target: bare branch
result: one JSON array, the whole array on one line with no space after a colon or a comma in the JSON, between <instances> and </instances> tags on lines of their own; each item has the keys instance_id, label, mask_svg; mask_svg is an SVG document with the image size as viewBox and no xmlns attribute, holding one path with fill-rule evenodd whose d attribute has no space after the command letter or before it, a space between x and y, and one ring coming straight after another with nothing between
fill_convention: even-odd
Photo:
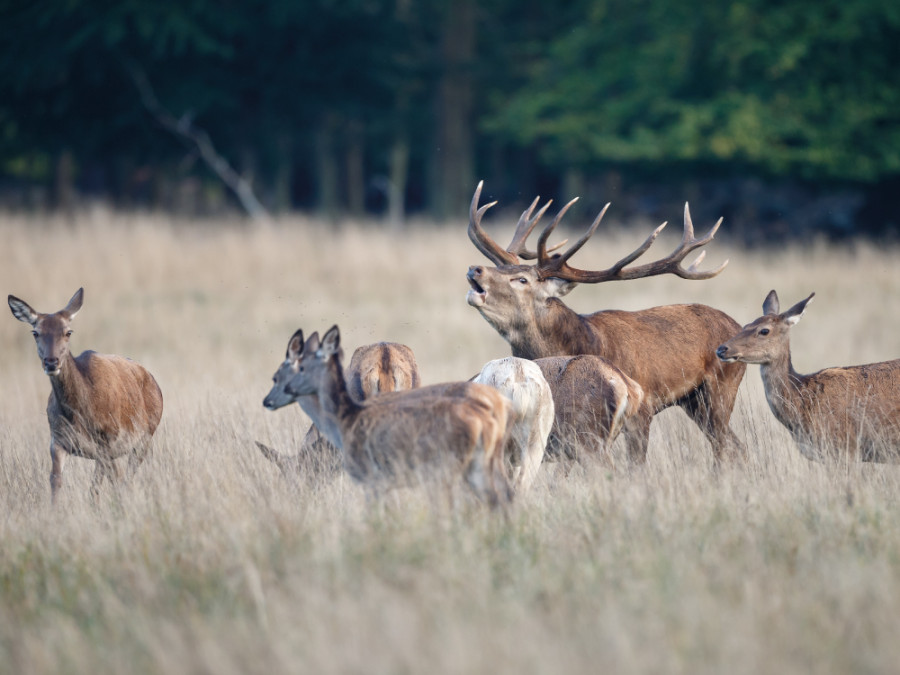
<instances>
[{"instance_id":1,"label":"bare branch","mask_svg":"<svg viewBox=\"0 0 900 675\"><path fill-rule=\"evenodd\" d=\"M258 200L249 181L235 171L226 159L218 153L206 131L194 125L190 111L178 118L171 114L158 100L145 74L131 63L128 70L137 88L144 106L159 124L176 136L188 142L228 188L232 190L249 216L257 222L268 221L270 217L268 211Z\"/></svg>"}]
</instances>

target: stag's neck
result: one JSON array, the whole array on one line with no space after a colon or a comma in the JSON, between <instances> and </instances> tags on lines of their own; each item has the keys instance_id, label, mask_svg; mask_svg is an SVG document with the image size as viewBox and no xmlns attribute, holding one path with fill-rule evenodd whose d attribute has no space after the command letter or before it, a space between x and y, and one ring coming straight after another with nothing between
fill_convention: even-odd
<instances>
[{"instance_id":1,"label":"stag's neck","mask_svg":"<svg viewBox=\"0 0 900 675\"><path fill-rule=\"evenodd\" d=\"M513 356L529 359L590 353L599 353L600 337L597 331L591 329L584 317L568 307L560 299L552 298L532 321L523 322L510 328L503 336L511 345Z\"/></svg>"},{"instance_id":2,"label":"stag's neck","mask_svg":"<svg viewBox=\"0 0 900 675\"><path fill-rule=\"evenodd\" d=\"M802 395L802 385L805 377L795 371L791 359L790 353L788 349L785 354L768 363L761 364L760 371L766 395L770 408L777 419L791 431L797 430L801 421L800 412L803 408Z\"/></svg>"},{"instance_id":3,"label":"stag's neck","mask_svg":"<svg viewBox=\"0 0 900 675\"><path fill-rule=\"evenodd\" d=\"M58 410L63 416L70 420L77 416L84 415L91 399L90 395L91 383L88 377L79 369L75 359L71 354L66 354L59 365L60 373L55 376L49 376L51 387L52 395L56 402Z\"/></svg>"},{"instance_id":4,"label":"stag's neck","mask_svg":"<svg viewBox=\"0 0 900 675\"><path fill-rule=\"evenodd\" d=\"M324 437L336 447L341 448L341 440L336 418L325 415L318 395L303 396L297 397L297 402L306 415L310 418L315 426Z\"/></svg>"},{"instance_id":5,"label":"stag's neck","mask_svg":"<svg viewBox=\"0 0 900 675\"><path fill-rule=\"evenodd\" d=\"M344 450L344 439L345 433L350 427L362 408L351 396L347 387L341 363L337 356L332 356L327 366L328 371L319 393L319 402L325 428L331 427L336 435L336 446Z\"/></svg>"}]
</instances>

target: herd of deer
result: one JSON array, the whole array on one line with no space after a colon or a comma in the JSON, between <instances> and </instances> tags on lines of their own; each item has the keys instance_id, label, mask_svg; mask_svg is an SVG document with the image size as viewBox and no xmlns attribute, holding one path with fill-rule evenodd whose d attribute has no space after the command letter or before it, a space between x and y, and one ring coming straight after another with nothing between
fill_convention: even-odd
<instances>
[{"instance_id":1,"label":"herd of deer","mask_svg":"<svg viewBox=\"0 0 900 675\"><path fill-rule=\"evenodd\" d=\"M813 295L781 313L775 290L765 299L762 316L743 328L720 310L698 304L670 305L633 312L607 310L581 316L559 300L578 284L673 274L685 279L709 279L721 273L728 261L712 271L698 271L704 252L686 269L682 264L687 255L711 241L722 219L702 238L695 238L689 210L685 204L683 239L670 255L651 263L631 265L648 250L666 224L659 226L639 247L606 270L588 271L570 267L569 260L595 232L609 205L603 209L586 233L563 253L553 253L568 242L548 248L548 240L574 199L539 234L536 251L526 249L527 239L549 207L549 202L536 212L537 198L521 216L509 246L504 250L481 227L482 216L494 203L479 206L482 187L479 183L471 203L468 234L475 247L495 265L469 267L467 300L510 345L514 356L491 361L471 380L420 387L416 359L409 347L389 342L357 348L345 372L338 326L305 338L299 329L292 337L263 406L272 411L295 401L314 422L298 454L287 456L259 443L259 449L289 477L297 476L310 457L343 469L369 488L397 484L425 468L463 476L474 492L491 505L504 504L533 483L543 460L575 459L584 452L609 458L608 446L622 431L631 463L645 462L652 416L678 404L708 437L716 462L744 460L748 451L728 425L747 362L760 365L768 405L808 459L840 458L884 462L900 460L900 360L859 366L828 368L807 376L795 373L790 359L789 329L801 318ZM105 477L116 481L121 475L120 458L132 473L144 459L162 415L162 394L150 372L127 358L86 351L76 358L69 351L72 321L84 302L80 288L62 311L44 315L11 294L7 300L15 318L30 324L44 372L50 377L51 492L54 502L61 486L63 461L67 454L96 460L91 490L95 495Z\"/></svg>"}]
</instances>

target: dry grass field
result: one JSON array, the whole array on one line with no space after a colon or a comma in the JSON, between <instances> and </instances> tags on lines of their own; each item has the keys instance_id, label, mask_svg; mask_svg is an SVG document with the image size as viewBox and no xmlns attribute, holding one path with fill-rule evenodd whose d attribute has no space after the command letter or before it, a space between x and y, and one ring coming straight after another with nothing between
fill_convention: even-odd
<instances>
[{"instance_id":1,"label":"dry grass field","mask_svg":"<svg viewBox=\"0 0 900 675\"><path fill-rule=\"evenodd\" d=\"M712 472L710 447L680 411L667 411L655 419L647 466L610 470L588 464L565 476L554 466L543 466L535 487L502 518L461 494L452 506L420 489L397 490L374 504L347 477L329 475L292 489L253 446L256 439L286 451L298 446L309 423L296 406L271 413L260 405L292 332L341 326L345 348L386 338L414 348L426 383L471 377L485 361L509 354L508 347L465 301L467 266L484 262L466 237L465 226L418 229L400 237L371 224L333 227L293 217L256 231L228 222L177 222L162 216L113 214L99 209L69 221L7 215L0 217L0 288L44 311L60 310L79 286L85 286L85 304L74 323L73 348L124 354L147 366L162 385L166 408L152 455L131 484L89 500L90 461L69 459L59 506L51 509L46 399L50 389L27 328L4 310L0 333L0 673L476 673L651 672L656 673L897 672L900 656L900 466L811 464L800 456L765 404L757 366L749 366L732 423L751 448L750 466ZM580 311L700 301L725 310L743 324L757 317L767 291L777 289L785 307L815 291L817 299L793 333L794 365L801 371L900 357L900 250L865 245L748 251L727 245L727 221L720 239L708 247L709 266L732 259L722 276L702 283L669 278L577 288L567 299ZM643 240L650 225L624 233L597 233L573 263L603 268ZM662 255L674 242L674 234L656 245Z\"/></svg>"}]
</instances>

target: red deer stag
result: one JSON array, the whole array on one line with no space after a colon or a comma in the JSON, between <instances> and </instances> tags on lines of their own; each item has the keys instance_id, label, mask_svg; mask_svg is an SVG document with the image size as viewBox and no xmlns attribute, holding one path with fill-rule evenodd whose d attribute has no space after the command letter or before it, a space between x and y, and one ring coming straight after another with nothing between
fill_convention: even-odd
<instances>
[{"instance_id":1,"label":"red deer stag","mask_svg":"<svg viewBox=\"0 0 900 675\"><path fill-rule=\"evenodd\" d=\"M703 237L696 240L687 204L685 205L683 241L670 255L655 262L629 266L650 247L666 224L662 224L634 251L606 270L590 271L573 268L567 262L594 233L609 205L602 210L586 233L564 253L551 255L546 242L574 200L565 206L539 236L536 252L527 250L525 241L549 206L549 202L533 216L538 199L521 215L510 246L503 250L480 226L484 212L497 202L478 207L483 185L479 183L471 203L468 234L475 247L497 266L470 266L467 277L471 287L466 300L511 344L513 356L531 359L554 356L593 354L605 358L637 382L645 392L642 409L625 431L630 460L645 462L652 415L674 404L683 408L710 440L716 461L729 456L743 457L747 451L728 425L745 365L738 363L726 364L716 359L715 348L739 329L739 325L723 312L701 304L668 305L634 312L607 310L581 316L559 300L579 283L596 283L671 274L687 279L709 279L720 273L728 261L713 271L698 271L704 252L687 269L680 265L688 254L711 241L722 219ZM538 260L535 265L520 264L520 260Z\"/></svg>"},{"instance_id":2,"label":"red deer stag","mask_svg":"<svg viewBox=\"0 0 900 675\"><path fill-rule=\"evenodd\" d=\"M315 332L305 343L298 362L298 372L285 388L288 394L296 396L318 395L321 413L330 426L337 429L345 470L357 481L376 489L386 484L395 484L422 470L458 467L474 492L493 506L508 502L513 495L506 476L503 453L510 423L510 403L501 393L490 387L474 383L456 383L470 395L447 394L447 384L384 394L359 402L354 400L347 387L341 362L339 329L334 325L320 340Z\"/></svg>"},{"instance_id":3,"label":"red deer stag","mask_svg":"<svg viewBox=\"0 0 900 675\"><path fill-rule=\"evenodd\" d=\"M900 360L855 366L827 368L809 375L798 374L792 366L790 348L790 328L799 321L814 294L781 313L777 294L773 289L763 303L764 315L744 327L740 332L717 349L717 356L724 361L759 364L767 400L774 415L791 433L801 453L809 460L823 460L827 455L880 462L898 462L900 447Z\"/></svg>"},{"instance_id":4,"label":"red deer stag","mask_svg":"<svg viewBox=\"0 0 900 675\"><path fill-rule=\"evenodd\" d=\"M336 446L338 430L325 428L325 435L316 424L327 424L321 417L317 395L296 397L286 393L285 388L292 377L296 375L303 346L302 331L297 331L289 341L284 360L273 376L273 386L262 403L268 410L276 410L295 401L313 422L296 454L285 455L261 443L255 443L263 455L277 466L288 481L294 483L306 467L313 470L317 467L327 470L339 464L340 452ZM418 387L420 379L414 353L407 345L390 342L381 342L356 348L346 372L349 392L359 402L381 393Z\"/></svg>"},{"instance_id":5,"label":"red deer stag","mask_svg":"<svg viewBox=\"0 0 900 675\"><path fill-rule=\"evenodd\" d=\"M641 386L604 359L593 355L539 358L535 361L552 390L555 407L555 420L547 443L547 455L554 459L576 459L584 452L596 454L608 449L623 427L629 425L641 409L644 397Z\"/></svg>"},{"instance_id":6,"label":"red deer stag","mask_svg":"<svg viewBox=\"0 0 900 675\"><path fill-rule=\"evenodd\" d=\"M14 316L21 321L30 324L44 372L50 377L51 390L47 411L51 436L50 452L52 463L50 478L52 499L55 503L61 485L64 459L67 454L97 461L90 491L96 500L103 478L114 481L122 476L116 460L127 455L130 475L140 465L149 450L152 437L161 419L163 404L161 391L152 375L143 367L127 358L87 351L74 358L70 352L71 323L83 304L83 289L79 289L63 310L50 314L38 313L22 300L9 294L8 303Z\"/></svg>"}]
</instances>

